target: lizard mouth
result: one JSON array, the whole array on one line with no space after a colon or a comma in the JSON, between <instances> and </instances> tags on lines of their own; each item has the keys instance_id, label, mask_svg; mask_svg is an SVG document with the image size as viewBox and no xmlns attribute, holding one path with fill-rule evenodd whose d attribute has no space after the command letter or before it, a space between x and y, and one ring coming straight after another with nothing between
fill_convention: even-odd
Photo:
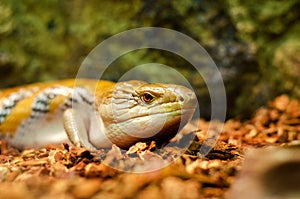
<instances>
[{"instance_id":1,"label":"lizard mouth","mask_svg":"<svg viewBox=\"0 0 300 199\"><path fill-rule=\"evenodd\" d=\"M188 122L192 117L195 110L195 107L192 108L179 109L166 112L161 112L150 114L145 114L136 116L129 119L125 121L116 123L115 124L119 130L119 136L127 134L126 135L128 138L131 137L132 143L128 144L130 145L134 144L137 140L142 141L166 139L169 140L177 134Z\"/></svg>"},{"instance_id":2,"label":"lizard mouth","mask_svg":"<svg viewBox=\"0 0 300 199\"><path fill-rule=\"evenodd\" d=\"M169 116L180 116L180 115L184 116L188 116L193 114L195 110L195 107L190 107L192 108L179 109L168 111L164 111L153 113L147 113L139 115L134 116L123 122L129 122L138 118L146 118L157 117L161 115L162 117Z\"/></svg>"}]
</instances>

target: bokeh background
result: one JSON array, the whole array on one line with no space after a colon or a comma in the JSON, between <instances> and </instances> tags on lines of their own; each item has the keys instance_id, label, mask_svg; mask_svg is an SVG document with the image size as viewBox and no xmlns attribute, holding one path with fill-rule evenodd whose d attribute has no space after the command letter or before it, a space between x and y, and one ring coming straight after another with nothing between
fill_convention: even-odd
<instances>
[{"instance_id":1,"label":"bokeh background","mask_svg":"<svg viewBox=\"0 0 300 199\"><path fill-rule=\"evenodd\" d=\"M294 0L279 1L275 0L258 1L226 0L186 0L164 1L144 0L117 1L79 0L46 0L42 1L32 0L0 0L0 87L3 88L33 82L75 77L80 64L89 52L102 41L115 34L129 29L149 26L170 28L186 34L196 40L208 51L220 70L224 79L228 100L228 117L235 117L239 116L246 118L252 115L254 110L280 94L284 93L294 98L300 98L300 0ZM153 62L164 64L173 67L182 73L194 86L201 103L201 116L209 118L209 111L205 108L209 102L208 94L203 80L192 71L192 67L185 60L170 53L151 50L141 50L122 57L111 65L118 65L118 70L110 70L105 74L104 79L116 80L125 72L133 66ZM150 75L149 79L156 78Z\"/></svg>"}]
</instances>

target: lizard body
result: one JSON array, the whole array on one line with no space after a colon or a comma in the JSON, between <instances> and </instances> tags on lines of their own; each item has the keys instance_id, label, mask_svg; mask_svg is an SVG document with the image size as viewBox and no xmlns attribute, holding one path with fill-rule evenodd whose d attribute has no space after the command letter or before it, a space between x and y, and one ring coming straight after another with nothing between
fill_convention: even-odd
<instances>
[{"instance_id":1,"label":"lizard body","mask_svg":"<svg viewBox=\"0 0 300 199\"><path fill-rule=\"evenodd\" d=\"M139 141L156 140L163 141L167 141L173 137L177 132L181 128L185 125L192 116L196 108L197 102L195 95L190 89L182 86L170 84L151 84L144 82L135 80L124 82L115 83L108 81L102 81L84 79L76 80L65 80L27 85L0 91L0 133L13 145L19 148L30 147L40 147L46 144L67 142L93 149L109 147L113 144L123 148L126 148Z\"/></svg>"}]
</instances>

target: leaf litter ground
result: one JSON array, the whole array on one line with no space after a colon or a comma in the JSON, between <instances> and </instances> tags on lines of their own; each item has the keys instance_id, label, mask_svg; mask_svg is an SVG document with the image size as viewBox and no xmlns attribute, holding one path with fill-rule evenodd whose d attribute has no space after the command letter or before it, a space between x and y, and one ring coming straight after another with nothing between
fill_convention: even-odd
<instances>
[{"instance_id":1,"label":"leaf litter ground","mask_svg":"<svg viewBox=\"0 0 300 199\"><path fill-rule=\"evenodd\" d=\"M222 124L214 121L208 122L201 119L195 120L189 125L185 133L173 140L174 143L179 143L189 136L195 137L182 156L178 157L179 148L175 146L168 146L158 150L155 142L147 143L138 143L126 151L114 146L108 150L100 150L96 152L91 152L83 148L71 146L67 144L55 145L49 145L39 149L27 149L20 151L10 146L4 141L0 141L0 198L50 198L135 198L224 198L239 172L243 167L246 151L255 148L261 148L269 146L275 146L284 147L291 144L299 144L300 136L300 102L283 95L278 97L266 106L258 109L250 120L244 121L237 119L231 119ZM213 149L204 157L199 151L203 145L210 146L210 142L205 139L210 125L212 129L224 125L219 137L211 136ZM137 171L145 167L145 159L149 168L158 168L167 162L174 162L160 170L140 174L121 171L115 168ZM107 166L112 164L114 168Z\"/></svg>"}]
</instances>

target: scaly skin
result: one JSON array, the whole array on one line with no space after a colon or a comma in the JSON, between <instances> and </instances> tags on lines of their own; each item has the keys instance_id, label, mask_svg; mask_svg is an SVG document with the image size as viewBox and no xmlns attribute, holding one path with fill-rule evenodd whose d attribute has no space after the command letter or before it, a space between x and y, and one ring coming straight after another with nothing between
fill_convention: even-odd
<instances>
[{"instance_id":1,"label":"scaly skin","mask_svg":"<svg viewBox=\"0 0 300 199\"><path fill-rule=\"evenodd\" d=\"M166 142L171 138L175 136L178 130L184 126L192 116L195 110L197 103L195 95L191 90L183 86L168 84L149 84L145 82L133 80L132 81L115 83L107 81L101 81L82 79L80 80L65 80L46 83L40 83L8 89L0 92L0 133L13 145L20 148L27 146L34 147L40 147L48 143L53 143L70 142L76 145L81 145L93 150L95 149L109 147L113 144L123 148L127 148L139 141L155 140L161 142Z\"/></svg>"}]
</instances>

